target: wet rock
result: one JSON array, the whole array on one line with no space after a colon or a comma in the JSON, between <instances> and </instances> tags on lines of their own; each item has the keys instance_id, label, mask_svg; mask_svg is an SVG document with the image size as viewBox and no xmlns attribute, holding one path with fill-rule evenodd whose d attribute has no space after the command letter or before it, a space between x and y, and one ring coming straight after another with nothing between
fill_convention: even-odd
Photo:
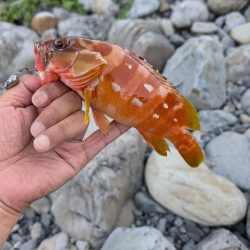
<instances>
[{"instance_id":1,"label":"wet rock","mask_svg":"<svg viewBox=\"0 0 250 250\"><path fill-rule=\"evenodd\" d=\"M21 68L25 67L34 68L34 59L33 50L33 46L34 42L39 40L39 39L36 33L30 29L26 28L27 27L18 26L4 22L0 22L0 34L1 32L0 41L0 52L1 56L0 65L0 82L4 82L12 73Z\"/></svg>"},{"instance_id":2,"label":"wet rock","mask_svg":"<svg viewBox=\"0 0 250 250\"><path fill-rule=\"evenodd\" d=\"M225 17L225 28L227 31L231 31L231 29L243 24L246 23L245 17L239 12L235 12L237 11L229 13Z\"/></svg>"},{"instance_id":3,"label":"wet rock","mask_svg":"<svg viewBox=\"0 0 250 250\"><path fill-rule=\"evenodd\" d=\"M135 0L130 11L129 10L128 17L131 18L137 18L149 15L155 12L159 9L160 5L160 0L149 0L151 1L145 0Z\"/></svg>"},{"instance_id":4,"label":"wet rock","mask_svg":"<svg viewBox=\"0 0 250 250\"><path fill-rule=\"evenodd\" d=\"M226 88L225 84L226 80L226 70L222 47L217 38L208 36L201 36L199 37L190 39L182 46L178 49L168 62L163 73L172 83L176 85L181 92L190 99L195 106L199 109L219 108L224 102L226 98Z\"/></svg>"},{"instance_id":5,"label":"wet rock","mask_svg":"<svg viewBox=\"0 0 250 250\"><path fill-rule=\"evenodd\" d=\"M204 110L199 112L199 115L201 123L201 130L204 132L211 132L219 128L224 128L222 127L230 126L234 125L237 121L237 118L233 115L230 113L226 112L222 110Z\"/></svg>"},{"instance_id":6,"label":"wet rock","mask_svg":"<svg viewBox=\"0 0 250 250\"><path fill-rule=\"evenodd\" d=\"M201 164L198 168L194 169L190 168L175 149L171 148L171 152L168 154L167 159L153 152L149 158L146 168L145 176L148 189L153 198L163 206L169 209L178 215L200 224L212 226L219 225L230 225L242 219L246 211L246 199L239 189L232 183L224 178L218 176L208 169L205 164Z\"/></svg>"},{"instance_id":7,"label":"wet rock","mask_svg":"<svg viewBox=\"0 0 250 250\"><path fill-rule=\"evenodd\" d=\"M241 44L246 44L250 43L250 21L249 23L243 24L233 28L231 31L231 37L236 41Z\"/></svg>"},{"instance_id":8,"label":"wet rock","mask_svg":"<svg viewBox=\"0 0 250 250\"><path fill-rule=\"evenodd\" d=\"M239 250L247 250L247 247L232 233L228 230L224 229L217 229L219 230L214 230L211 234L201 241L197 246L197 250L219 250L226 249Z\"/></svg>"},{"instance_id":9,"label":"wet rock","mask_svg":"<svg viewBox=\"0 0 250 250\"><path fill-rule=\"evenodd\" d=\"M171 20L176 27L179 28L189 27L194 23L192 22L201 21L207 21L209 16L209 14L208 10L206 6L203 2L199 1L191 0L186 0L175 5L171 16Z\"/></svg>"},{"instance_id":10,"label":"wet rock","mask_svg":"<svg viewBox=\"0 0 250 250\"><path fill-rule=\"evenodd\" d=\"M80 36L93 39L105 40L107 37L108 32L114 20L114 16L105 14L101 15L95 14L86 16L82 16L77 14L71 14L69 18L66 19L61 21L58 25L58 29L59 35L78 36Z\"/></svg>"},{"instance_id":11,"label":"wet rock","mask_svg":"<svg viewBox=\"0 0 250 250\"><path fill-rule=\"evenodd\" d=\"M34 209L38 214L47 213L50 211L50 202L48 198L46 197L44 197L36 201L31 204L32 209Z\"/></svg>"},{"instance_id":12,"label":"wet rock","mask_svg":"<svg viewBox=\"0 0 250 250\"><path fill-rule=\"evenodd\" d=\"M83 171L70 182L62 189L53 196L53 202L52 211L55 217L57 223L63 230L76 239L80 240L84 240L91 243L94 248L99 248L108 235L116 224L120 213L124 204L128 198L132 197L134 193L140 185L143 172L143 160L146 146L141 137L134 129L125 134L108 146L94 159L85 167Z\"/></svg>"},{"instance_id":13,"label":"wet rock","mask_svg":"<svg viewBox=\"0 0 250 250\"><path fill-rule=\"evenodd\" d=\"M191 28L191 30L193 33L204 34L208 34L217 32L218 28L214 23L210 22L197 22L193 23L193 24Z\"/></svg>"},{"instance_id":14,"label":"wet rock","mask_svg":"<svg viewBox=\"0 0 250 250\"><path fill-rule=\"evenodd\" d=\"M50 238L43 241L42 242L37 249L38 250L52 250L50 249L56 250L60 250L65 249L68 243L68 236L64 233L58 233Z\"/></svg>"},{"instance_id":15,"label":"wet rock","mask_svg":"<svg viewBox=\"0 0 250 250\"><path fill-rule=\"evenodd\" d=\"M118 228L113 231L108 238L101 249L102 250L130 250L134 249L147 250L176 250L176 249L169 240L162 235L162 233L154 228L144 226L146 227L134 228Z\"/></svg>"},{"instance_id":16,"label":"wet rock","mask_svg":"<svg viewBox=\"0 0 250 250\"><path fill-rule=\"evenodd\" d=\"M234 11L241 10L248 2L248 0L236 0L238 1L232 0L208 0L208 5L209 7L214 13L219 14L225 14Z\"/></svg>"},{"instance_id":17,"label":"wet rock","mask_svg":"<svg viewBox=\"0 0 250 250\"><path fill-rule=\"evenodd\" d=\"M50 29L51 29L55 28L57 24L57 20L53 13L47 11L43 11L38 13L32 18L31 25L32 29L41 34Z\"/></svg>"},{"instance_id":18,"label":"wet rock","mask_svg":"<svg viewBox=\"0 0 250 250\"><path fill-rule=\"evenodd\" d=\"M120 20L115 23L112 28L109 34L109 41L131 50L135 53L144 58L156 68L161 71L166 62L170 57L174 51L174 48L163 34L159 22L151 20Z\"/></svg>"},{"instance_id":19,"label":"wet rock","mask_svg":"<svg viewBox=\"0 0 250 250\"><path fill-rule=\"evenodd\" d=\"M206 148L207 158L213 166L212 170L219 174L224 176L233 182L240 187L244 189L250 189L250 156L249 152L250 146L250 142L246 135L247 134L240 134L233 132L225 132L217 137L210 141Z\"/></svg>"},{"instance_id":20,"label":"wet rock","mask_svg":"<svg viewBox=\"0 0 250 250\"><path fill-rule=\"evenodd\" d=\"M241 102L243 110L249 115L250 115L250 88L249 91L248 89L242 97Z\"/></svg>"},{"instance_id":21,"label":"wet rock","mask_svg":"<svg viewBox=\"0 0 250 250\"><path fill-rule=\"evenodd\" d=\"M233 81L246 80L250 79L250 73L249 69L250 59L250 45L242 45L231 50L226 58L226 62L228 74L228 80Z\"/></svg>"}]
</instances>

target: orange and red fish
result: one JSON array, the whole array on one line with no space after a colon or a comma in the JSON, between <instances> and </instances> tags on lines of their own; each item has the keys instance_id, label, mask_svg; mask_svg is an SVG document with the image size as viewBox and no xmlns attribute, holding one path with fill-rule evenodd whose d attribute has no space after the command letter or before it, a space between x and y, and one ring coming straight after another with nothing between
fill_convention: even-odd
<instances>
[{"instance_id":1,"label":"orange and red fish","mask_svg":"<svg viewBox=\"0 0 250 250\"><path fill-rule=\"evenodd\" d=\"M86 110L84 120L86 125L89 120L89 108L92 108L94 120L103 133L107 134L109 127L109 122L106 115L112 118L120 123L137 129L147 142L150 145L160 154L166 156L169 149L166 139L173 143L181 155L190 166L196 167L205 159L202 150L194 139L186 129L193 130L200 130L200 125L198 115L192 104L171 85L169 81L152 68L153 67L131 52L116 45L105 42L78 37L60 37L53 40L35 43L35 54L36 68L39 73L42 83L45 84L59 79L65 84L80 94L85 102Z\"/></svg>"}]
</instances>

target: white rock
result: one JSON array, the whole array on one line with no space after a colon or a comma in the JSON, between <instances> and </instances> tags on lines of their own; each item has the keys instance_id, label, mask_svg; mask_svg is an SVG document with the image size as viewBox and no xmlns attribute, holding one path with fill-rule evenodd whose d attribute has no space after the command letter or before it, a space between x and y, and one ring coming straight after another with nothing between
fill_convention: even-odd
<instances>
[{"instance_id":1,"label":"white rock","mask_svg":"<svg viewBox=\"0 0 250 250\"><path fill-rule=\"evenodd\" d=\"M89 244L87 242L83 241L77 241L76 244L78 250L89 250Z\"/></svg>"},{"instance_id":2,"label":"white rock","mask_svg":"<svg viewBox=\"0 0 250 250\"><path fill-rule=\"evenodd\" d=\"M56 222L62 230L77 240L84 240L88 242L95 248L100 248L100 246L116 224L118 218L123 206L127 199L131 198L140 185L143 172L143 160L146 146L140 135L135 130L131 130L125 134L108 146L94 159L70 182L53 196L53 200L52 211L55 216Z\"/></svg>"},{"instance_id":3,"label":"white rock","mask_svg":"<svg viewBox=\"0 0 250 250\"><path fill-rule=\"evenodd\" d=\"M110 235L105 243L101 249L102 250L176 250L176 249L169 240L162 235L162 233L154 228L144 226L146 227L132 228L118 228L113 231Z\"/></svg>"},{"instance_id":4,"label":"white rock","mask_svg":"<svg viewBox=\"0 0 250 250\"><path fill-rule=\"evenodd\" d=\"M175 31L171 21L168 19L163 18L161 21L161 27L165 35L169 37L175 34Z\"/></svg>"},{"instance_id":5,"label":"white rock","mask_svg":"<svg viewBox=\"0 0 250 250\"><path fill-rule=\"evenodd\" d=\"M231 29L243 24L246 23L245 17L239 12L235 11L230 13L225 16L225 29L228 31L232 30Z\"/></svg>"},{"instance_id":6,"label":"white rock","mask_svg":"<svg viewBox=\"0 0 250 250\"><path fill-rule=\"evenodd\" d=\"M176 27L181 28L185 27L189 27L191 26L193 22L200 21L204 21L208 20L209 14L208 10L206 6L203 2L191 0L186 0L175 5L171 16L171 20Z\"/></svg>"},{"instance_id":7,"label":"white rock","mask_svg":"<svg viewBox=\"0 0 250 250\"><path fill-rule=\"evenodd\" d=\"M213 33L217 32L218 28L214 23L210 22L197 22L193 23L193 24L191 28L191 31L194 33L206 34Z\"/></svg>"},{"instance_id":8,"label":"white rock","mask_svg":"<svg viewBox=\"0 0 250 250\"><path fill-rule=\"evenodd\" d=\"M50 238L45 240L41 243L37 249L38 250L61 250L65 248L67 246L68 242L68 236L64 233L58 233Z\"/></svg>"},{"instance_id":9,"label":"white rock","mask_svg":"<svg viewBox=\"0 0 250 250\"><path fill-rule=\"evenodd\" d=\"M228 80L233 81L246 80L250 79L250 72L249 68L250 62L250 45L243 45L230 50L230 51L226 58L226 62L228 74Z\"/></svg>"},{"instance_id":10,"label":"white rock","mask_svg":"<svg viewBox=\"0 0 250 250\"><path fill-rule=\"evenodd\" d=\"M91 6L91 10L95 13L102 14L117 14L119 11L119 6L116 4L111 0L104 0L106 1L100 0L92 0Z\"/></svg>"},{"instance_id":11,"label":"white rock","mask_svg":"<svg viewBox=\"0 0 250 250\"><path fill-rule=\"evenodd\" d=\"M32 240L36 240L40 238L43 234L43 231L42 226L40 222L35 222L37 223L33 224L31 230L30 229L31 234L31 238Z\"/></svg>"},{"instance_id":12,"label":"white rock","mask_svg":"<svg viewBox=\"0 0 250 250\"><path fill-rule=\"evenodd\" d=\"M250 44L250 21L249 23L243 24L232 29L230 34L233 39L241 44Z\"/></svg>"},{"instance_id":13,"label":"white rock","mask_svg":"<svg viewBox=\"0 0 250 250\"><path fill-rule=\"evenodd\" d=\"M250 156L249 152L250 148L250 142L245 134L240 134L233 132L225 132L220 135L209 142L206 148L207 158L213 166L212 170L219 174L224 176L229 179L233 182L240 187L244 189L250 189Z\"/></svg>"},{"instance_id":14,"label":"white rock","mask_svg":"<svg viewBox=\"0 0 250 250\"><path fill-rule=\"evenodd\" d=\"M177 214L181 216L197 223L210 226L225 225L231 225L242 219L245 215L247 203L243 194L234 184L222 177L218 176L211 171L203 164L194 169L190 168L175 149L172 148L167 158L161 156L154 152L151 155L147 163L145 175L147 186L152 197L162 205Z\"/></svg>"},{"instance_id":15,"label":"white rock","mask_svg":"<svg viewBox=\"0 0 250 250\"><path fill-rule=\"evenodd\" d=\"M50 203L48 198L46 197L44 197L32 203L31 206L38 214L47 213L50 211Z\"/></svg>"},{"instance_id":16,"label":"white rock","mask_svg":"<svg viewBox=\"0 0 250 250\"><path fill-rule=\"evenodd\" d=\"M228 230L224 229L217 229L219 230L215 230L211 233L197 245L197 250L225 250L223 249L234 250L238 249L241 250L245 250L249 249L237 238L237 236L232 233Z\"/></svg>"},{"instance_id":17,"label":"white rock","mask_svg":"<svg viewBox=\"0 0 250 250\"><path fill-rule=\"evenodd\" d=\"M174 55L169 60L164 70L164 74L169 80L171 82L178 87L178 88L197 108L202 109L219 108L224 102L226 98L226 88L225 84L226 80L226 69L222 46L216 37L210 36L202 36L189 39L184 45L177 49Z\"/></svg>"},{"instance_id":18,"label":"white rock","mask_svg":"<svg viewBox=\"0 0 250 250\"><path fill-rule=\"evenodd\" d=\"M132 6L132 7L129 12L128 15L129 18L136 18L146 16L151 14L155 12L159 9L160 5L160 0L135 0Z\"/></svg>"},{"instance_id":19,"label":"white rock","mask_svg":"<svg viewBox=\"0 0 250 250\"><path fill-rule=\"evenodd\" d=\"M230 12L233 11L241 10L248 2L248 0L208 0L208 4L209 8L215 13L218 14L225 14Z\"/></svg>"}]
</instances>

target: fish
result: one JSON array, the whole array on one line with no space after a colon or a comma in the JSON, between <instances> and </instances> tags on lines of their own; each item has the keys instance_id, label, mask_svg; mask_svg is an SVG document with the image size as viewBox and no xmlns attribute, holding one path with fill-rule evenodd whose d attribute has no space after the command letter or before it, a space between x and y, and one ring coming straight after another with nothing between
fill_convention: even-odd
<instances>
[{"instance_id":1,"label":"fish","mask_svg":"<svg viewBox=\"0 0 250 250\"><path fill-rule=\"evenodd\" d=\"M96 124L105 135L109 130L109 117L122 124L127 126L136 128L148 144L156 150L161 155L166 157L169 150L168 140L175 146L184 160L192 167L197 167L204 159L204 154L202 150L190 133L191 130L200 130L200 123L198 114L194 106L163 76L142 58L130 51L117 45L104 41L94 40L81 37L73 37L62 36L52 40L36 42L34 47L35 67L40 77L42 84L47 84L59 80L79 94L85 103L85 108L84 123L89 124L89 112L92 108L93 117Z\"/></svg>"}]
</instances>

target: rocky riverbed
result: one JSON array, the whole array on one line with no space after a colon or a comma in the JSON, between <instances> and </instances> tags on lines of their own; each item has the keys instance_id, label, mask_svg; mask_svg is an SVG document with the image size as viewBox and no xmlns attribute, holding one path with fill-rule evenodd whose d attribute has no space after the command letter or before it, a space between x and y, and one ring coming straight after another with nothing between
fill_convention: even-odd
<instances>
[{"instance_id":1,"label":"rocky riverbed","mask_svg":"<svg viewBox=\"0 0 250 250\"><path fill-rule=\"evenodd\" d=\"M3 249L40 250L128 250L132 249L149 250L211 250L234 249L245 250L250 248L250 43L250 0L244 0L112 0L80 0L87 11L87 15L81 15L67 11L61 8L52 8L38 13L33 19L29 28L8 23L0 22L0 81L4 81L14 70L24 66L33 67L33 41L54 38L59 35L74 35L109 41L118 44L131 50L143 57L161 72L186 96L191 100L199 111L201 122L201 131L196 131L194 135L206 154L206 161L197 169L190 169L172 147L168 158L161 157L147 147L145 143L135 130L131 130L106 148L77 176L60 190L50 196L35 202L25 213L13 230ZM94 125L90 125L91 132L95 129Z\"/></svg>"}]
</instances>

